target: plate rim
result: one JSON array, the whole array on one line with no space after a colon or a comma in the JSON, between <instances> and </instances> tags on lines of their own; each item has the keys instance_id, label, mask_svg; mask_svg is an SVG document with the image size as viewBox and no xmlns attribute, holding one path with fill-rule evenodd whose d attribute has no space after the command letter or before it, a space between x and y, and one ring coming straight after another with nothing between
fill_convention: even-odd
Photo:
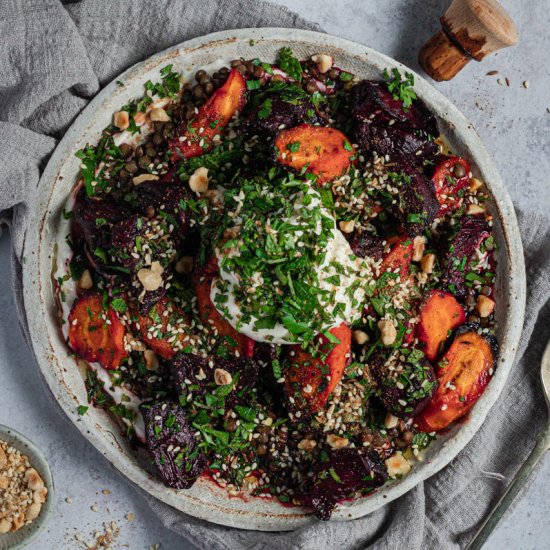
<instances>
[{"instance_id":1,"label":"plate rim","mask_svg":"<svg viewBox=\"0 0 550 550\"><path fill-rule=\"evenodd\" d=\"M398 484L386 486L377 493L354 502L353 506L342 506L343 513L336 514L336 521L364 516L405 493L443 468L464 448L482 425L490 409L496 402L506 382L520 339L524 316L526 288L525 271L520 234L510 197L485 146L472 125L451 101L413 70L385 55L361 44L315 31L269 27L271 28L227 30L212 33L177 44L134 65L115 78L98 93L72 123L52 155L39 181L39 187L47 192L47 200L41 199L30 209L24 245L23 286L24 305L28 320L33 350L41 371L62 409L80 431L122 474L154 497L197 518L238 528L262 530L289 530L314 521L310 514L267 514L254 512L227 514L226 510L207 503L199 510L196 503L167 488L160 489L141 466L129 462L113 444L93 436L95 426L91 417L78 417L73 410L74 404L67 394L68 388L60 393L60 381L46 364L57 360L43 327L51 324L43 296L50 281L49 274L42 271L43 255L50 253L45 221L49 213L48 204L60 169L67 157L67 153L86 129L86 118L115 94L117 80L128 80L179 55L203 48L215 48L240 40L300 42L343 50L353 56L367 59L370 64L379 64L412 72L415 77L415 85L420 97L430 97L429 103L446 110L445 122L462 128L465 147L469 151L476 147L476 156L482 157L483 172L491 174L490 185L506 242L509 267L508 310L502 348L505 354L489 387L473 410L468 422L463 424L446 450L442 449L428 467L415 470Z\"/></svg>"}]
</instances>

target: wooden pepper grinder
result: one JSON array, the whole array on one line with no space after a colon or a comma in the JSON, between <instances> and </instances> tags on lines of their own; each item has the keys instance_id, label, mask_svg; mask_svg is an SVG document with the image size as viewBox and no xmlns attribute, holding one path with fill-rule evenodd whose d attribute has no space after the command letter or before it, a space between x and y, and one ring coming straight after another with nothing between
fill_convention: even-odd
<instances>
[{"instance_id":1,"label":"wooden pepper grinder","mask_svg":"<svg viewBox=\"0 0 550 550\"><path fill-rule=\"evenodd\" d=\"M496 0L454 0L441 19L442 30L435 34L422 48L419 54L419 62L428 75L437 81L451 80L472 58L479 62L488 55L500 49L514 45L518 40L518 34L515 25L506 11Z\"/></svg>"}]
</instances>

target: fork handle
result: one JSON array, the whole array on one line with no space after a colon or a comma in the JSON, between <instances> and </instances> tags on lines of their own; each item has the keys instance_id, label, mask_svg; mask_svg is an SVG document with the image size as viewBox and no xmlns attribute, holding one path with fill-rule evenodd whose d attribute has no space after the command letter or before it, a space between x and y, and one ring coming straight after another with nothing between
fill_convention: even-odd
<instances>
[{"instance_id":1,"label":"fork handle","mask_svg":"<svg viewBox=\"0 0 550 550\"><path fill-rule=\"evenodd\" d=\"M515 499L542 457L550 447L550 425L547 425L540 433L537 438L537 442L533 450L512 481L491 512L482 524L471 541L466 547L466 550L480 550L506 511Z\"/></svg>"}]
</instances>

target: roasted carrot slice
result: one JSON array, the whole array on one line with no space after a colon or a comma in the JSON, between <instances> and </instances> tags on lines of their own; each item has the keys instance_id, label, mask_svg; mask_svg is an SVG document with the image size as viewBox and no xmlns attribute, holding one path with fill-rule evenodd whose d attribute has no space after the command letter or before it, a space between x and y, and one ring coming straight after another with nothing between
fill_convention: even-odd
<instances>
[{"instance_id":1,"label":"roasted carrot slice","mask_svg":"<svg viewBox=\"0 0 550 550\"><path fill-rule=\"evenodd\" d=\"M196 116L188 123L183 124L178 130L176 137L170 140L171 160L175 162L183 158L190 158L199 156L211 150L216 143L216 136L221 136L232 117L243 108L246 98L246 83L243 77L237 70L233 69L230 73L227 80L206 102L199 110Z\"/></svg>"},{"instance_id":2,"label":"roasted carrot slice","mask_svg":"<svg viewBox=\"0 0 550 550\"><path fill-rule=\"evenodd\" d=\"M171 300L165 296L160 299L144 316L135 311L132 316L132 325L135 332L140 334L143 342L145 344L159 356L165 359L170 359L177 353L185 348L189 338L187 332L189 325L189 320L187 314ZM183 332L178 331L183 328Z\"/></svg>"},{"instance_id":3,"label":"roasted carrot slice","mask_svg":"<svg viewBox=\"0 0 550 550\"><path fill-rule=\"evenodd\" d=\"M399 273L402 280L409 275L409 267L412 260L413 246L413 240L409 237L405 235L403 236L387 239L390 244L390 250L384 257L380 266L379 272L381 277L385 272Z\"/></svg>"},{"instance_id":4,"label":"roasted carrot slice","mask_svg":"<svg viewBox=\"0 0 550 550\"><path fill-rule=\"evenodd\" d=\"M274 142L276 154L276 161L297 171L305 169L316 176L318 184L331 181L340 176L349 168L351 160L355 153L353 146L342 132L333 128L303 124L280 132Z\"/></svg>"},{"instance_id":5,"label":"roasted carrot slice","mask_svg":"<svg viewBox=\"0 0 550 550\"><path fill-rule=\"evenodd\" d=\"M216 257L211 257L204 267L194 274L194 286L199 312L199 316L204 325L213 329L217 335L224 337L227 345L236 349L242 357L252 357L254 353L254 340L242 334L238 333L235 329L217 310L210 297L212 282L218 273L218 266Z\"/></svg>"},{"instance_id":6,"label":"roasted carrot slice","mask_svg":"<svg viewBox=\"0 0 550 550\"><path fill-rule=\"evenodd\" d=\"M459 191L468 185L470 168L468 163L464 158L456 156L445 157L435 168L432 178L435 189L437 199L440 205L439 216L457 209L459 202Z\"/></svg>"},{"instance_id":7,"label":"roasted carrot slice","mask_svg":"<svg viewBox=\"0 0 550 550\"><path fill-rule=\"evenodd\" d=\"M454 297L449 293L439 290L432 290L428 295L420 310L419 322L416 328L415 335L422 344L424 353L428 360L433 361L439 356L445 343L453 330L465 323L466 317L464 309Z\"/></svg>"},{"instance_id":8,"label":"roasted carrot slice","mask_svg":"<svg viewBox=\"0 0 550 550\"><path fill-rule=\"evenodd\" d=\"M111 308L104 309L102 303L102 294L94 293L85 295L76 299L69 314L69 344L71 348L80 358L92 362L99 362L105 369L117 369L127 356L124 345L125 327L115 311Z\"/></svg>"},{"instance_id":9,"label":"roasted carrot slice","mask_svg":"<svg viewBox=\"0 0 550 550\"><path fill-rule=\"evenodd\" d=\"M495 363L496 343L493 338L478 334L477 325L467 324L459 329L451 346L439 364L437 372L439 386L428 405L415 420L419 430L425 432L435 432L443 430L456 420L464 416L472 407L483 393L491 378Z\"/></svg>"},{"instance_id":10,"label":"roasted carrot slice","mask_svg":"<svg viewBox=\"0 0 550 550\"><path fill-rule=\"evenodd\" d=\"M291 410L300 411L300 416L313 414L324 406L329 396L341 379L348 361L351 344L351 329L343 323L337 327L332 328L329 332L339 343L332 342L324 335L319 335L319 354L315 357L298 345L289 346L288 365L284 372L285 382L285 389Z\"/></svg>"}]
</instances>

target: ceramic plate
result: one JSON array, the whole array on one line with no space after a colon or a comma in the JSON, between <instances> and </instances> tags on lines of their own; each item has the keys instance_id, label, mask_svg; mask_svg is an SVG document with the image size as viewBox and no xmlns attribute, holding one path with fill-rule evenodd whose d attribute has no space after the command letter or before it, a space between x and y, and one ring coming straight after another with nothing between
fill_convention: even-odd
<instances>
[{"instance_id":1,"label":"ceramic plate","mask_svg":"<svg viewBox=\"0 0 550 550\"><path fill-rule=\"evenodd\" d=\"M42 177L35 210L31 214L25 242L24 299L35 353L42 372L56 399L84 436L120 471L149 494L174 507L193 516L229 526L261 530L289 530L317 520L304 509L284 507L277 502L255 498L229 498L226 492L206 479L200 479L191 490L177 491L166 487L148 471L146 458L133 449L114 423L104 411L91 409L83 418L77 415L77 405L86 403L86 392L82 377L62 338L56 317L51 275L56 260L57 245L65 241L66 229L62 223L62 209L78 174L80 162L73 154L87 143L96 144L102 131L111 121L112 114L130 100L142 96L145 81L159 79L159 69L170 63L190 79L199 68L215 70L235 58L259 58L274 62L279 48L289 45L301 59L322 51L334 56L336 65L351 71L361 78L380 78L384 68L408 69L397 62L362 45L316 32L282 29L246 29L216 33L189 41L158 54L128 70L117 78L125 83L124 88L112 83L102 90L75 121L55 151ZM340 505L333 514L333 521L352 519L365 515L398 497L448 464L465 446L481 425L505 384L520 337L524 311L525 279L522 248L514 211L508 194L487 151L472 126L452 103L419 76L415 75L417 92L437 115L443 133L455 151L470 159L475 174L486 182L492 196L491 207L494 218L494 234L500 249L498 257L497 304L498 337L501 349L498 367L491 383L466 420L457 424L431 446L423 462L417 462L409 476L388 483L373 495Z\"/></svg>"}]
</instances>

